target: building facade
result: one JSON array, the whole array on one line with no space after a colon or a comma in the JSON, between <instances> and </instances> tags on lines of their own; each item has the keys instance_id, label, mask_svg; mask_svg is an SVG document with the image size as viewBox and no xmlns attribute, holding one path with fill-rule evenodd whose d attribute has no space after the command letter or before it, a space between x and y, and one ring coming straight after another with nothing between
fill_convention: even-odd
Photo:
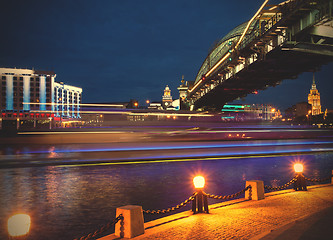
<instances>
[{"instance_id":1,"label":"building facade","mask_svg":"<svg viewBox=\"0 0 333 240\"><path fill-rule=\"evenodd\" d=\"M315 81L315 77L313 73L313 79L312 88L310 89L310 93L308 95L308 103L312 105L311 115L318 115L322 113L321 111L320 94L316 87Z\"/></svg>"},{"instance_id":2,"label":"building facade","mask_svg":"<svg viewBox=\"0 0 333 240\"><path fill-rule=\"evenodd\" d=\"M80 118L80 107L82 91L82 88L67 85L62 82L59 83L55 82L54 85L54 92L52 108L52 112L54 112L56 117L78 118Z\"/></svg>"},{"instance_id":3,"label":"building facade","mask_svg":"<svg viewBox=\"0 0 333 240\"><path fill-rule=\"evenodd\" d=\"M75 87L55 82L56 74L51 71L43 71L27 69L5 68L0 68L0 101L1 117L0 121L7 120L17 120L18 123L22 120L47 120L51 121L55 118L80 118L80 107L82 91L82 88Z\"/></svg>"},{"instance_id":4,"label":"building facade","mask_svg":"<svg viewBox=\"0 0 333 240\"><path fill-rule=\"evenodd\" d=\"M0 100L1 110L11 112L9 111L20 112L34 110L40 110L42 111L51 110L51 106L54 87L54 82L56 75L54 72L44 71L40 71L25 69L0 68L1 85Z\"/></svg>"}]
</instances>

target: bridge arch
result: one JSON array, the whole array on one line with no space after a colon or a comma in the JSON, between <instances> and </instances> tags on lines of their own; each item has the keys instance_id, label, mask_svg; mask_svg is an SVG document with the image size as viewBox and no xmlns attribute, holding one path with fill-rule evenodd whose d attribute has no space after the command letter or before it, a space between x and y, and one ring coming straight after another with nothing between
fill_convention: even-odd
<instances>
[{"instance_id":1,"label":"bridge arch","mask_svg":"<svg viewBox=\"0 0 333 240\"><path fill-rule=\"evenodd\" d=\"M316 71L324 64L333 61L333 33L332 29L333 19L333 0L289 0L263 10L268 0L264 3L252 18L233 29L220 40L209 53L202 64L193 83L189 87L184 103L191 109L197 109L207 106L207 109L220 109L226 103L245 96L278 84L285 79L295 79L301 72Z\"/></svg>"}]
</instances>

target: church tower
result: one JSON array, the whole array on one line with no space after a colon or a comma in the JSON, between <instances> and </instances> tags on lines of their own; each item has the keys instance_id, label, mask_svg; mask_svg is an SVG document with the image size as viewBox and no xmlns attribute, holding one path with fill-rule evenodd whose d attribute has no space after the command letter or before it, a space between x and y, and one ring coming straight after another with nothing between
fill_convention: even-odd
<instances>
[{"instance_id":1,"label":"church tower","mask_svg":"<svg viewBox=\"0 0 333 240\"><path fill-rule=\"evenodd\" d=\"M164 90L164 95L162 96L162 100L163 106L165 109L171 105L173 100L172 101L171 91L169 87L167 86L169 85L167 85Z\"/></svg>"},{"instance_id":2,"label":"church tower","mask_svg":"<svg viewBox=\"0 0 333 240\"><path fill-rule=\"evenodd\" d=\"M187 96L188 89L188 85L187 81L185 85L184 75L182 75L181 85L177 88L179 91L179 93L180 99L184 100Z\"/></svg>"},{"instance_id":3,"label":"church tower","mask_svg":"<svg viewBox=\"0 0 333 240\"><path fill-rule=\"evenodd\" d=\"M185 101L185 100L187 96L189 87L188 88L188 84L187 80L185 84L184 75L182 75L181 85L177 88L179 91L179 106L181 110L183 110L187 108L187 107L184 101Z\"/></svg>"},{"instance_id":4,"label":"church tower","mask_svg":"<svg viewBox=\"0 0 333 240\"><path fill-rule=\"evenodd\" d=\"M312 88L310 89L310 93L308 95L308 103L312 105L312 115L318 115L322 113L321 110L320 98L320 94L317 89L316 86L315 81L315 77L313 72L313 79Z\"/></svg>"}]
</instances>

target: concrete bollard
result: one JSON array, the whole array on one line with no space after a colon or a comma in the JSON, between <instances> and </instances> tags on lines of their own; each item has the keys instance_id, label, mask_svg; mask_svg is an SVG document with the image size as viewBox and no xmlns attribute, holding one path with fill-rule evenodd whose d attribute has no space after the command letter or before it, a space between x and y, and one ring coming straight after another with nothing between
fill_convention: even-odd
<instances>
[{"instance_id":1,"label":"concrete bollard","mask_svg":"<svg viewBox=\"0 0 333 240\"><path fill-rule=\"evenodd\" d=\"M249 181L246 181L246 187L250 185L251 185L252 188L249 190L245 192L245 198L252 200L260 200L265 198L264 195L264 185L263 181L259 180L253 180Z\"/></svg>"},{"instance_id":2,"label":"concrete bollard","mask_svg":"<svg viewBox=\"0 0 333 240\"><path fill-rule=\"evenodd\" d=\"M140 206L131 205L127 205L127 206L120 207L116 209L116 216L123 215L124 219L118 222L115 226L115 235L116 237L125 238L131 238L144 234L144 223L142 207Z\"/></svg>"}]
</instances>

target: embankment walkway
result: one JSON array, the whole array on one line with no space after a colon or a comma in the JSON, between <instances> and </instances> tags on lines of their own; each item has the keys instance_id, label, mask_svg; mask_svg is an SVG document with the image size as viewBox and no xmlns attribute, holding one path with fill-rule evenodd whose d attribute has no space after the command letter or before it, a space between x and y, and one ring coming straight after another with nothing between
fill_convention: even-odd
<instances>
[{"instance_id":1,"label":"embankment walkway","mask_svg":"<svg viewBox=\"0 0 333 240\"><path fill-rule=\"evenodd\" d=\"M272 239L331 239L332 235L333 217L333 184L327 184L325 185L317 185L308 187L308 191L295 191L292 189L265 194L265 199L257 201L252 200L240 199L235 200L212 205L209 206L210 211L209 215L205 213L195 214L189 211L173 215L145 223L145 233L132 239L168 239L172 240L181 239ZM104 240L118 239L113 234L99 239Z\"/></svg>"}]
</instances>

